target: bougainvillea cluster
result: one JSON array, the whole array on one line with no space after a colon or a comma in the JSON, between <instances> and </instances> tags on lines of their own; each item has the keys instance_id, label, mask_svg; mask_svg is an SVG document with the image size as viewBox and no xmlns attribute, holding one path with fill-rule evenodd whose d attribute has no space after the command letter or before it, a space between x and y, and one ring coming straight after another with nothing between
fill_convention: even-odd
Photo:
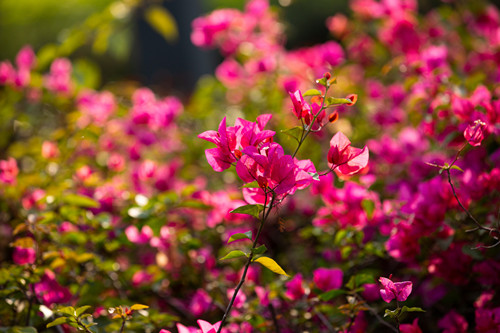
<instances>
[{"instance_id":1,"label":"bougainvillea cluster","mask_svg":"<svg viewBox=\"0 0 500 333\"><path fill-rule=\"evenodd\" d=\"M426 14L419 14L417 0L350 0L350 14L336 13L325 22L332 38L324 43L291 50L285 48L286 30L278 11L265 0L249 0L244 9L220 9L193 20L191 41L199 47L219 49L223 59L211 78L203 78L189 101L173 96L159 96L150 89L111 84L100 87L83 80L72 54L61 52L47 62L47 53L24 46L14 61L0 61L0 325L8 331L82 330L88 333L118 331L185 332L500 332L500 241L500 10L487 2L448 2Z\"/></svg>"}]
</instances>

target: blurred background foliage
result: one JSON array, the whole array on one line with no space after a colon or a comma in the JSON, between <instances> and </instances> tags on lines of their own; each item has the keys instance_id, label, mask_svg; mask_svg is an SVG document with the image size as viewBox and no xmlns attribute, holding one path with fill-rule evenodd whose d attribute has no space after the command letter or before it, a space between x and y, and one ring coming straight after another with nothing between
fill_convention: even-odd
<instances>
[{"instance_id":1,"label":"blurred background foliage","mask_svg":"<svg viewBox=\"0 0 500 333\"><path fill-rule=\"evenodd\" d=\"M215 52L199 50L190 43L191 20L216 8L244 8L245 0L68 0L63 2L55 0L1 0L0 8L0 59L13 59L20 48L27 44L32 45L39 58L39 66L46 66L56 57L69 57L74 60L86 58L85 68L99 68L102 73L95 83L97 89L110 82L125 78L143 85L151 86L159 93L183 95L189 95L202 75L212 73L221 59ZM338 12L349 13L348 0L315 0L313 6L309 0L270 0L286 24L287 48L293 48L321 43L330 38L325 25L326 18ZM424 12L440 4L441 0L419 0L419 9Z\"/></svg>"}]
</instances>

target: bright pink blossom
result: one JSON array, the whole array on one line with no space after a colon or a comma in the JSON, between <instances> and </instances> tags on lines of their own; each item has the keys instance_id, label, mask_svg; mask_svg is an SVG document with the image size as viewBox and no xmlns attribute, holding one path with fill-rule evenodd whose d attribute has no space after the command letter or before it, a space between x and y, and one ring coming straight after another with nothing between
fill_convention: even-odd
<instances>
[{"instance_id":1,"label":"bright pink blossom","mask_svg":"<svg viewBox=\"0 0 500 333\"><path fill-rule=\"evenodd\" d=\"M306 187L312 182L312 177L308 172L315 172L314 167L311 163L302 163L289 155L285 155L282 147L276 143L267 143L258 148L253 146L249 146L242 151L243 155L236 165L236 170L239 177L246 183L257 181L259 189L244 189L244 193L250 194L250 190L254 190L253 194L261 197L256 199L260 204L264 202L266 191L272 190L274 195L283 198L289 194L293 194L298 189ZM268 195L268 200L271 196L272 195Z\"/></svg>"},{"instance_id":2,"label":"bright pink blossom","mask_svg":"<svg viewBox=\"0 0 500 333\"><path fill-rule=\"evenodd\" d=\"M199 319L201 320L197 320L197 322L201 329L202 333L216 333L219 328L221 324L221 322L220 321L214 324L213 325L206 321Z\"/></svg>"},{"instance_id":3,"label":"bright pink blossom","mask_svg":"<svg viewBox=\"0 0 500 333\"><path fill-rule=\"evenodd\" d=\"M9 159L5 160L0 160L0 183L7 184L14 184L16 181L18 172L19 172L15 158L9 157Z\"/></svg>"},{"instance_id":4,"label":"bright pink blossom","mask_svg":"<svg viewBox=\"0 0 500 333\"><path fill-rule=\"evenodd\" d=\"M148 244L153 236L153 232L151 228L146 225L141 229L140 233L136 226L130 226L125 229L125 233L130 242L137 244Z\"/></svg>"},{"instance_id":5,"label":"bright pink blossom","mask_svg":"<svg viewBox=\"0 0 500 333\"><path fill-rule=\"evenodd\" d=\"M485 123L480 120L476 120L473 124L471 124L465 129L464 134L465 139L467 140L470 145L475 146L480 146L481 142L484 138L484 136L483 131L486 125Z\"/></svg>"},{"instance_id":6,"label":"bright pink blossom","mask_svg":"<svg viewBox=\"0 0 500 333\"><path fill-rule=\"evenodd\" d=\"M46 269L44 274L41 278L39 282L35 283L34 288L35 293L39 299L41 299L42 303L49 306L55 303L62 304L68 302L72 296L70 292L67 288L63 287L57 282L55 272Z\"/></svg>"},{"instance_id":7,"label":"bright pink blossom","mask_svg":"<svg viewBox=\"0 0 500 333\"><path fill-rule=\"evenodd\" d=\"M380 277L379 280L383 287L380 291L380 295L385 302L390 303L392 299L396 299L398 301L405 301L411 293L412 289L412 282L410 281L397 282L395 283L389 279L384 277Z\"/></svg>"},{"instance_id":8,"label":"bright pink blossom","mask_svg":"<svg viewBox=\"0 0 500 333\"><path fill-rule=\"evenodd\" d=\"M54 60L51 66L49 74L45 76L45 87L49 90L53 92L65 95L69 94L73 88L71 80L72 64L68 59L64 58L59 58Z\"/></svg>"},{"instance_id":9,"label":"bright pink blossom","mask_svg":"<svg viewBox=\"0 0 500 333\"><path fill-rule=\"evenodd\" d=\"M9 61L3 61L5 62L0 62L0 84L9 84L13 83L16 73L15 69Z\"/></svg>"},{"instance_id":10,"label":"bright pink blossom","mask_svg":"<svg viewBox=\"0 0 500 333\"><path fill-rule=\"evenodd\" d=\"M208 162L216 172L220 172L228 168L242 156L242 149L251 146L255 147L264 142L271 140L275 133L274 131L264 130L264 127L270 119L271 115L266 114L257 117L257 124L240 118L237 119L234 127L226 127L226 117L220 123L218 132L212 130L201 133L198 137L207 141L214 143L217 147L205 151Z\"/></svg>"},{"instance_id":11,"label":"bright pink blossom","mask_svg":"<svg viewBox=\"0 0 500 333\"><path fill-rule=\"evenodd\" d=\"M17 246L15 248L14 246L13 256L13 260L15 264L21 265L28 264L32 264L34 263L36 258L36 254L34 248L28 247L30 248L26 248Z\"/></svg>"},{"instance_id":12,"label":"bright pink blossom","mask_svg":"<svg viewBox=\"0 0 500 333\"><path fill-rule=\"evenodd\" d=\"M42 145L42 149L41 154L43 158L48 159L57 158L59 155L59 150L56 143L49 141L44 141Z\"/></svg>"},{"instance_id":13,"label":"bright pink blossom","mask_svg":"<svg viewBox=\"0 0 500 333\"><path fill-rule=\"evenodd\" d=\"M326 268L319 268L313 272L313 280L316 285L320 290L324 291L328 291L334 289L338 289L342 287L343 274L342 270L337 268L328 269Z\"/></svg>"},{"instance_id":14,"label":"bright pink blossom","mask_svg":"<svg viewBox=\"0 0 500 333\"><path fill-rule=\"evenodd\" d=\"M36 58L35 54L32 49L30 45L26 45L19 51L16 57L16 64L19 69L24 68L29 70L33 68L35 64Z\"/></svg>"},{"instance_id":15,"label":"bright pink blossom","mask_svg":"<svg viewBox=\"0 0 500 333\"><path fill-rule=\"evenodd\" d=\"M367 166L368 162L369 154L368 148L366 146L362 149L351 147L351 142L342 132L338 132L330 141L330 148L327 157L330 166L335 169L340 173L344 175L352 175L358 172Z\"/></svg>"},{"instance_id":16,"label":"bright pink blossom","mask_svg":"<svg viewBox=\"0 0 500 333\"><path fill-rule=\"evenodd\" d=\"M286 288L285 296L294 301L300 299L305 295L305 291L302 284L303 278L302 280L302 276L299 272L299 274L295 275L292 279L285 284Z\"/></svg>"}]
</instances>

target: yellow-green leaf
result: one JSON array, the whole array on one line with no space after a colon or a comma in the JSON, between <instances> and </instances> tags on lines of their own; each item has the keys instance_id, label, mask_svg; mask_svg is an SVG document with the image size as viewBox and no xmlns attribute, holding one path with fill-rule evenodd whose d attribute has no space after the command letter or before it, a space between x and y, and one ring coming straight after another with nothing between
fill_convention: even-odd
<instances>
[{"instance_id":1,"label":"yellow-green leaf","mask_svg":"<svg viewBox=\"0 0 500 333\"><path fill-rule=\"evenodd\" d=\"M177 25L174 18L171 13L161 6L156 5L148 7L145 13L145 17L149 24L160 34L164 37L167 41L172 42L176 41L178 37L178 30Z\"/></svg>"},{"instance_id":2,"label":"yellow-green leaf","mask_svg":"<svg viewBox=\"0 0 500 333\"><path fill-rule=\"evenodd\" d=\"M46 328L48 328L59 325L63 324L67 322L68 318L64 317L60 317L56 319L48 324L47 324Z\"/></svg>"},{"instance_id":3,"label":"yellow-green leaf","mask_svg":"<svg viewBox=\"0 0 500 333\"><path fill-rule=\"evenodd\" d=\"M130 309L135 311L136 310L146 309L150 307L149 306L141 304L135 304L133 305L132 305Z\"/></svg>"},{"instance_id":4,"label":"yellow-green leaf","mask_svg":"<svg viewBox=\"0 0 500 333\"><path fill-rule=\"evenodd\" d=\"M268 257L260 257L254 260L270 270L278 274L283 275L289 277L289 275L272 259Z\"/></svg>"},{"instance_id":5,"label":"yellow-green leaf","mask_svg":"<svg viewBox=\"0 0 500 333\"><path fill-rule=\"evenodd\" d=\"M87 208L97 208L101 205L98 202L89 197L81 195L75 194L67 194L63 196L62 200L67 203L71 205Z\"/></svg>"},{"instance_id":6,"label":"yellow-green leaf","mask_svg":"<svg viewBox=\"0 0 500 333\"><path fill-rule=\"evenodd\" d=\"M219 259L220 260L231 259L240 257L245 256L247 256L247 254L240 250L236 250L229 252L227 255Z\"/></svg>"}]
</instances>

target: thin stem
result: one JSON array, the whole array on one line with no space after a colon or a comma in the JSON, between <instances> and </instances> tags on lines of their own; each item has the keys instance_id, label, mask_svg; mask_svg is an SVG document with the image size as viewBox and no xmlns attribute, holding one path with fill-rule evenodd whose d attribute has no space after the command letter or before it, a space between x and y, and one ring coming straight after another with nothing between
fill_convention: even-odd
<instances>
[{"instance_id":1,"label":"thin stem","mask_svg":"<svg viewBox=\"0 0 500 333\"><path fill-rule=\"evenodd\" d=\"M325 104L326 96L330 85L326 85L325 88L325 92L322 99L322 103L320 108L318 112L316 113L311 121L311 122L304 131L304 125L302 128L301 137L300 139L297 147L292 155L293 159L296 155L301 146L309 134L312 130L312 128L316 120L319 115L325 109ZM304 124L301 118L302 124L305 125Z\"/></svg>"},{"instance_id":2,"label":"thin stem","mask_svg":"<svg viewBox=\"0 0 500 333\"><path fill-rule=\"evenodd\" d=\"M332 333L336 333L335 329L333 327L328 321L328 320L322 313L318 311L316 314L321 321L327 328L328 332Z\"/></svg>"},{"instance_id":3,"label":"thin stem","mask_svg":"<svg viewBox=\"0 0 500 333\"><path fill-rule=\"evenodd\" d=\"M123 316L122 321L121 327L119 333L123 333L123 332L125 325L126 321L126 317L124 317Z\"/></svg>"},{"instance_id":4,"label":"thin stem","mask_svg":"<svg viewBox=\"0 0 500 333\"><path fill-rule=\"evenodd\" d=\"M216 333L220 333L230 311L233 305L239 291L243 285L250 265L252 261L254 254L253 250L256 248L258 240L264 225L266 221L273 206L275 200L275 196L273 194L269 206L266 210L266 205L268 197L268 193L266 190L265 192L264 209L263 209L261 222L251 249L251 251L246 262L242 276L236 288L224 314L219 327Z\"/></svg>"},{"instance_id":5,"label":"thin stem","mask_svg":"<svg viewBox=\"0 0 500 333\"><path fill-rule=\"evenodd\" d=\"M274 308L274 307L271 302L268 305L268 307L271 313L272 318L276 333L280 333L281 332L280 330L278 320L277 322L276 312Z\"/></svg>"},{"instance_id":6,"label":"thin stem","mask_svg":"<svg viewBox=\"0 0 500 333\"><path fill-rule=\"evenodd\" d=\"M28 297L28 307L26 321L26 326L30 326L31 316L32 309L34 300L34 298L32 294ZM28 287L28 289L33 289L31 284L29 284ZM28 290L29 294L31 292L35 292L32 290Z\"/></svg>"},{"instance_id":7,"label":"thin stem","mask_svg":"<svg viewBox=\"0 0 500 333\"><path fill-rule=\"evenodd\" d=\"M85 332L88 333L94 333L84 324L77 318L76 317L77 324L81 327L82 327ZM126 318L125 320L125 317L120 330L120 333L124 332L123 331L124 326Z\"/></svg>"},{"instance_id":8,"label":"thin stem","mask_svg":"<svg viewBox=\"0 0 500 333\"><path fill-rule=\"evenodd\" d=\"M455 188L451 179L451 176L450 169L446 169L449 184L450 184L453 194L456 200L460 206L466 213L471 220L476 224L478 229L485 230L490 232L493 231L493 230L494 229L485 227L478 222L475 218L464 206L459 199L456 193Z\"/></svg>"},{"instance_id":9,"label":"thin stem","mask_svg":"<svg viewBox=\"0 0 500 333\"><path fill-rule=\"evenodd\" d=\"M397 327L396 325L398 333L402 333L400 331L400 319L399 321L400 309L399 302L400 301L396 300L397 306L397 314L396 319Z\"/></svg>"}]
</instances>

